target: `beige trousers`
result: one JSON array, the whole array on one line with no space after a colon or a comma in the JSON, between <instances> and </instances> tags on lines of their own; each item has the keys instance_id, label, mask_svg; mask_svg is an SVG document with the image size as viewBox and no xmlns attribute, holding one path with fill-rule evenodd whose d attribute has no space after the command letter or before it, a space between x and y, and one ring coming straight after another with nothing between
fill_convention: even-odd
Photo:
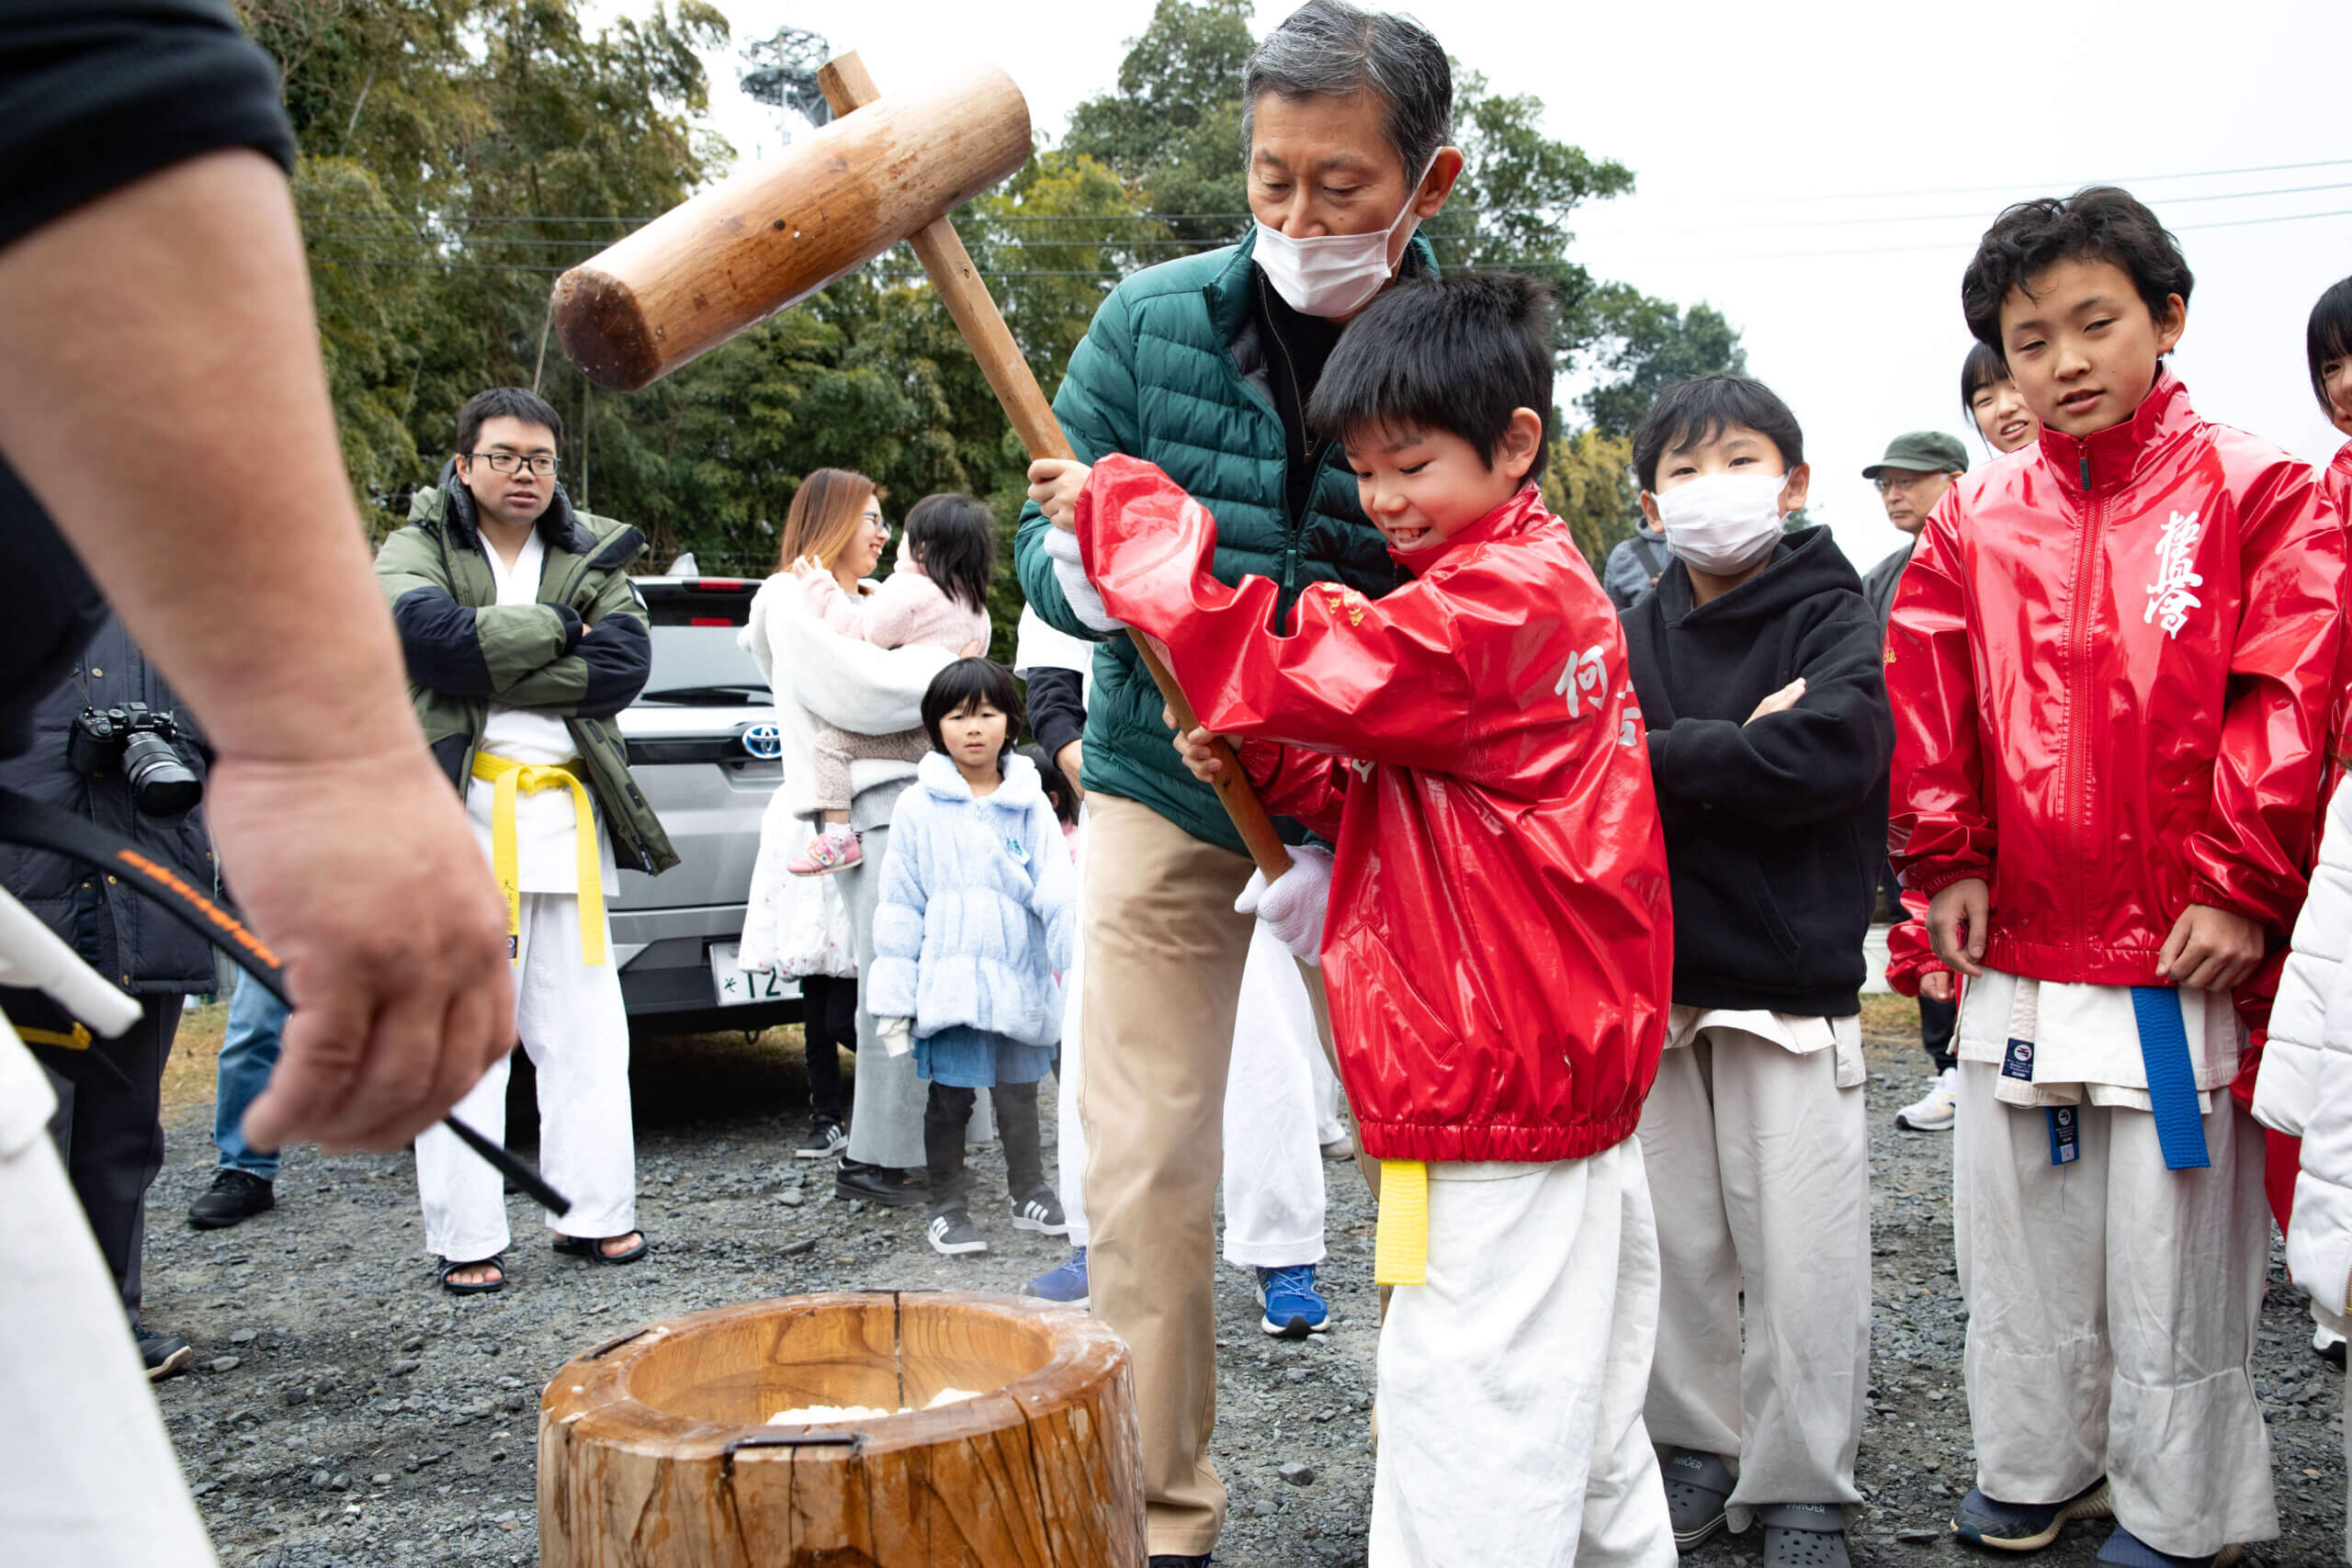
<instances>
[{"instance_id":1,"label":"beige trousers","mask_svg":"<svg viewBox=\"0 0 2352 1568\"><path fill-rule=\"evenodd\" d=\"M1078 1099L1087 1148L1083 1190L1092 1229L1088 1259L1092 1312L1123 1337L1135 1358L1151 1554L1197 1555L1213 1550L1222 1528L1227 1493L1206 1456L1216 1415L1214 1201L1223 1165L1223 1112L1242 976L1255 922L1231 908L1253 869L1248 858L1201 841L1141 804L1096 792L1091 796L1081 927L1088 975L1081 999L1085 1058ZM1318 970L1305 969L1326 1051L1330 1038Z\"/></svg>"},{"instance_id":2,"label":"beige trousers","mask_svg":"<svg viewBox=\"0 0 2352 1568\"><path fill-rule=\"evenodd\" d=\"M2104 1473L2111 1483L2117 1520L2147 1544L2167 1553L2198 1557L2278 1535L2268 1436L2250 1372L2271 1235L2263 1185L2264 1139L2224 1089L2202 1122L2211 1168L2167 1171L2152 1113L2127 1108L2079 1106L2079 1159L2052 1166L2047 1111L1996 1101L1997 1066L1962 1060L1954 1139L1954 1228L1960 1282L1970 1310L1964 1368L1980 1489L1997 1501L2037 1505L2072 1496Z\"/></svg>"},{"instance_id":3,"label":"beige trousers","mask_svg":"<svg viewBox=\"0 0 2352 1568\"><path fill-rule=\"evenodd\" d=\"M1732 1524L1744 1529L1750 1510L1774 1504L1856 1504L1855 1463L1865 1407L1871 1297L1867 1139L1863 1089L1837 1089L1834 1050L1800 1055L1745 1032L1710 1028L1691 1045L1666 1050L1639 1127L1659 1238L1662 1286L1657 1339L1645 1416L1656 1443L1724 1456L1738 1472Z\"/></svg>"}]
</instances>

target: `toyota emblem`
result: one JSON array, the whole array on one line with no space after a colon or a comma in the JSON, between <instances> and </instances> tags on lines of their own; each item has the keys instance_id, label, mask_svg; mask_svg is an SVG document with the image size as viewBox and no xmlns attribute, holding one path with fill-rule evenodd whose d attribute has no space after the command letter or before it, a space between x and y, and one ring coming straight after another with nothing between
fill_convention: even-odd
<instances>
[{"instance_id":1,"label":"toyota emblem","mask_svg":"<svg viewBox=\"0 0 2352 1568\"><path fill-rule=\"evenodd\" d=\"M766 760L780 759L783 744L780 727L775 722L763 722L748 726L740 736L744 749L752 757Z\"/></svg>"}]
</instances>

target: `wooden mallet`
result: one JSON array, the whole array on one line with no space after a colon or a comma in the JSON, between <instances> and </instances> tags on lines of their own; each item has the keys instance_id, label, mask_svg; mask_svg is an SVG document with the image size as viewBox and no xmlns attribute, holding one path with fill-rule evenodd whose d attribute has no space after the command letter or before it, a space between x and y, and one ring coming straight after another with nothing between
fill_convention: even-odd
<instances>
[{"instance_id":1,"label":"wooden mallet","mask_svg":"<svg viewBox=\"0 0 2352 1568\"><path fill-rule=\"evenodd\" d=\"M913 248L1032 459L1074 456L1033 374L946 213L1020 168L1032 152L1026 99L1001 68L978 67L923 91L885 99L854 51L822 66L819 81L838 118L770 162L730 176L563 275L553 290L553 323L567 351L593 382L613 390L639 389L904 241ZM1220 743L1216 794L1269 883L1290 867L1287 852L1229 750ZM1140 658L1182 730L1195 727L1193 709L1144 637L1129 633Z\"/></svg>"}]
</instances>

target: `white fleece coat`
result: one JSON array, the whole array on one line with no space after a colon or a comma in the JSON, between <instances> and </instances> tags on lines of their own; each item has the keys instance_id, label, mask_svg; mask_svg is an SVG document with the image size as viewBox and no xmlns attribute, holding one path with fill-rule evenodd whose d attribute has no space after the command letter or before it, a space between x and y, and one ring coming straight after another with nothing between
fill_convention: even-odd
<instances>
[{"instance_id":1,"label":"white fleece coat","mask_svg":"<svg viewBox=\"0 0 2352 1568\"><path fill-rule=\"evenodd\" d=\"M928 1037L951 1025L966 1025L1031 1045L1051 1046L1061 1037L1064 976L1070 966L1077 913L1077 881L1071 856L1030 760L1015 755L1007 759L1003 781L992 794L977 798L950 759L935 750L921 759L918 785L901 796L895 809L874 928L875 959L866 982L865 1002L876 1017L911 1017L917 1033Z\"/></svg>"},{"instance_id":2,"label":"white fleece coat","mask_svg":"<svg viewBox=\"0 0 2352 1568\"><path fill-rule=\"evenodd\" d=\"M2289 1269L2319 1305L2335 1315L2352 1314L2352 966L2344 962L2352 944L2352 790L2340 783L2334 795L2308 897L2294 930L2291 953L2281 977L2256 1092L2254 1113L2264 1124L2303 1139L2288 1245Z\"/></svg>"},{"instance_id":3,"label":"white fleece coat","mask_svg":"<svg viewBox=\"0 0 2352 1568\"><path fill-rule=\"evenodd\" d=\"M856 733L891 734L920 725L920 701L930 682L953 658L952 653L919 645L888 650L838 634L809 611L796 578L786 572L770 578L757 592L739 640L772 683L782 745L783 784L767 803L751 889L739 962L748 969L772 969L788 976L855 975L854 942L834 877L793 877L786 868L813 834L814 735L820 723ZM894 760L854 761L851 771L853 795L912 777L913 765Z\"/></svg>"}]
</instances>

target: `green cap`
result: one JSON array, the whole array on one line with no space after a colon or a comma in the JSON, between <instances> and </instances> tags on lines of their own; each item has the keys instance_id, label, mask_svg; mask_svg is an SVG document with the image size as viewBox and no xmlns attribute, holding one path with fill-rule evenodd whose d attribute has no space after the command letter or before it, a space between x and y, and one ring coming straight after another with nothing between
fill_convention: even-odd
<instances>
[{"instance_id":1,"label":"green cap","mask_svg":"<svg viewBox=\"0 0 2352 1568\"><path fill-rule=\"evenodd\" d=\"M1966 449L1959 439L1939 431L1917 431L1899 435L1891 442L1880 462L1862 470L1862 478L1874 480L1883 469L1891 468L1918 472L1965 472L1969 467Z\"/></svg>"}]
</instances>

